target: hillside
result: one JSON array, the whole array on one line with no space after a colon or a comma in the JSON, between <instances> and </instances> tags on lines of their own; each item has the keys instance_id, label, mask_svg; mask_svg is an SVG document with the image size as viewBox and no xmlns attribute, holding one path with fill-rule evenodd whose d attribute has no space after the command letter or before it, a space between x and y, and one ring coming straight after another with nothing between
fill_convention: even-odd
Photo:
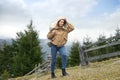
<instances>
[{"instance_id":1,"label":"hillside","mask_svg":"<svg viewBox=\"0 0 120 80\"><path fill-rule=\"evenodd\" d=\"M105 60L107 61L98 62L90 63L89 66L85 67L76 66L76 67L67 68L67 72L71 75L64 77L62 77L61 74L61 70L57 69L56 72L56 74L57 78L53 79L50 78L50 73L44 74L46 75L35 74L27 76L15 78L13 79L8 79L11 80L120 80L120 58L114 58L116 59Z\"/></svg>"}]
</instances>

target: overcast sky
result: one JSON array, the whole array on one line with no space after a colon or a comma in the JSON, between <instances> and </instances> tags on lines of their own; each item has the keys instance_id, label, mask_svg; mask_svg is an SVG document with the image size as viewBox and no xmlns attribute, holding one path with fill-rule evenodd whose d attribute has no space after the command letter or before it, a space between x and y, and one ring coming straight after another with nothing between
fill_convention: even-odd
<instances>
[{"instance_id":1,"label":"overcast sky","mask_svg":"<svg viewBox=\"0 0 120 80\"><path fill-rule=\"evenodd\" d=\"M47 37L46 36L49 30L49 25L53 22L60 16L66 17L68 19L66 20L70 22L74 25L75 29L75 30L69 34L69 40L77 40L82 41L84 37L88 36L91 37L92 40L96 40L99 36L101 34L103 34L108 37L112 34L113 36L116 28L120 26L120 0L0 0L0 38L16 38L16 33L25 30L27 25L29 24L31 19L33 20L33 25L34 25L36 30L39 31L39 38L42 39L47 39Z\"/></svg>"}]
</instances>

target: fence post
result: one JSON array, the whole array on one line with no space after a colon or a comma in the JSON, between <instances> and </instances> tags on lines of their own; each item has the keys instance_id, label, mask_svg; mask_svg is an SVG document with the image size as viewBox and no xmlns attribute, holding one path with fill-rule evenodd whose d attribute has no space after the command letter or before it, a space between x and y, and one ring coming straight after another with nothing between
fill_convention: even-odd
<instances>
[{"instance_id":1,"label":"fence post","mask_svg":"<svg viewBox=\"0 0 120 80\"><path fill-rule=\"evenodd\" d=\"M84 52L84 48L79 45L79 49L80 61L81 66L87 66L88 64L87 58L87 54Z\"/></svg>"}]
</instances>

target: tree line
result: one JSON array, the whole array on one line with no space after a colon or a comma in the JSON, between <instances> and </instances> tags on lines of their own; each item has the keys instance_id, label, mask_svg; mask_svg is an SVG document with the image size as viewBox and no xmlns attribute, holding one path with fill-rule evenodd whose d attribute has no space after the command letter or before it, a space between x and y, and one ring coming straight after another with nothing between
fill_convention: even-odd
<instances>
[{"instance_id":1,"label":"tree line","mask_svg":"<svg viewBox=\"0 0 120 80\"><path fill-rule=\"evenodd\" d=\"M74 42L73 43L73 44L71 48L71 50L68 61L69 66L76 66L80 65L79 48L78 50L79 45L81 45L81 47L89 46L86 48L86 49L95 47L104 45L119 41L120 41L120 30L117 26L117 29L115 31L114 36L116 36L116 38L112 39L106 41L105 39L107 39L105 35L99 35L99 36L96 42L93 42L89 36L88 36L83 39L83 43L81 44L78 42L80 41ZM115 52L120 51L120 44L112 46L111 46L104 48L103 48L96 50L88 52L87 55L89 57L98 56L104 54ZM91 45L94 43L99 43L96 45ZM106 60L107 58L106 59L98 60L99 61ZM112 36L108 37L110 38L114 37ZM116 56L116 57L120 57L120 56Z\"/></svg>"},{"instance_id":2,"label":"tree line","mask_svg":"<svg viewBox=\"0 0 120 80\"><path fill-rule=\"evenodd\" d=\"M100 34L97 40L96 43L99 43L96 45L91 45L96 42L94 40L93 42L92 39L88 36L87 36L84 38L82 43L78 42L80 41L73 42L71 47L70 54L68 57L67 62L67 67L71 67L80 65L80 60L79 49L79 45L81 45L81 47L88 46L86 49L99 46L107 44L114 42L120 41L120 37L118 38L105 41L105 39L107 39L105 35ZM100 49L86 53L89 54L86 56L91 57L96 56L108 53L117 52L115 51L120 51L120 44L114 46L112 46L105 48ZM62 56L58 55L57 62L56 66L58 67L56 68L61 68L61 57ZM117 29L115 31L114 36L120 36L120 30L117 26ZM113 36L110 36L111 39ZM106 60L107 59L102 59L102 60ZM120 56L116 56L119 57L120 57ZM97 60L100 61L101 61L101 60Z\"/></svg>"}]
</instances>

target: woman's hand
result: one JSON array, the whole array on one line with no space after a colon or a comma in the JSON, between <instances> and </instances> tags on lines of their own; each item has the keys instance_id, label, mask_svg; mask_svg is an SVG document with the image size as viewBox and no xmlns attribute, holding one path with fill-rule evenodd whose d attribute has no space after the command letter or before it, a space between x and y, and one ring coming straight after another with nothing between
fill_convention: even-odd
<instances>
[{"instance_id":1,"label":"woman's hand","mask_svg":"<svg viewBox=\"0 0 120 80\"><path fill-rule=\"evenodd\" d=\"M56 30L52 30L51 33L53 36L56 34Z\"/></svg>"},{"instance_id":2,"label":"woman's hand","mask_svg":"<svg viewBox=\"0 0 120 80\"><path fill-rule=\"evenodd\" d=\"M56 30L51 30L47 35L48 39L52 40L52 39L55 35L56 34Z\"/></svg>"}]
</instances>

